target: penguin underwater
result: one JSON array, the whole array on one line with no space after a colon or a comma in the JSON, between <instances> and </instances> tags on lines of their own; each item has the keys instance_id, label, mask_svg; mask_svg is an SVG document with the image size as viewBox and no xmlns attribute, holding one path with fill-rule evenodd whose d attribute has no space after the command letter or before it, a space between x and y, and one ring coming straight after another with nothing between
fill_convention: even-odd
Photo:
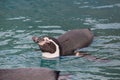
<instances>
[{"instance_id":1,"label":"penguin underwater","mask_svg":"<svg viewBox=\"0 0 120 80\"><path fill-rule=\"evenodd\" d=\"M60 80L60 78L63 78L61 77L63 76L59 75L60 71L53 70L48 68L38 67L40 68L23 68L9 69L0 69L0 80Z\"/></svg>"},{"instance_id":2,"label":"penguin underwater","mask_svg":"<svg viewBox=\"0 0 120 80\"><path fill-rule=\"evenodd\" d=\"M32 39L35 43L37 43L39 47L42 52L42 56L46 58L53 58L57 57L64 56L72 55L79 56L80 53L79 53L75 50L80 49L86 47L87 47L92 43L94 35L93 34L91 30L89 29L73 29L75 30L71 30L61 35L57 38L49 37L50 36L39 37L33 36Z\"/></svg>"}]
</instances>

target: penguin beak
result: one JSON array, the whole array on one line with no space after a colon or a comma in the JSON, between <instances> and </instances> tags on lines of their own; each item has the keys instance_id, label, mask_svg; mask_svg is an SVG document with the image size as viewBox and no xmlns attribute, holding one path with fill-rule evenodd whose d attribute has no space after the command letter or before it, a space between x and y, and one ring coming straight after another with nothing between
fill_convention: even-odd
<instances>
[{"instance_id":1,"label":"penguin beak","mask_svg":"<svg viewBox=\"0 0 120 80\"><path fill-rule=\"evenodd\" d=\"M32 40L36 43L39 43L45 40L42 38L41 38L34 36L33 38L32 36Z\"/></svg>"}]
</instances>

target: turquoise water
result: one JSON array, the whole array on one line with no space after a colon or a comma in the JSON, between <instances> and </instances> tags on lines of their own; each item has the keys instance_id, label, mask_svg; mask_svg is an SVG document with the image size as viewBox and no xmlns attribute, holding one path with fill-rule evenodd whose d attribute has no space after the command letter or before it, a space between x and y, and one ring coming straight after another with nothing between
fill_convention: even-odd
<instances>
[{"instance_id":1,"label":"turquoise water","mask_svg":"<svg viewBox=\"0 0 120 80\"><path fill-rule=\"evenodd\" d=\"M70 80L120 80L120 0L1 0L0 3L0 68L5 68L38 67L47 67L57 70L55 69L62 71L62 73L68 73L73 74L70 76ZM88 53L101 58L106 58L110 60L111 61L107 62L92 61L85 58L79 58L72 56L63 57L59 59L47 60L41 57L41 51L35 51L38 47L31 39L33 35L40 36L49 35L57 38L60 35L71 29L75 29L78 28L91 28L93 32L95 35L93 42L89 47L82 49L81 50L81 51L85 51Z\"/></svg>"}]
</instances>

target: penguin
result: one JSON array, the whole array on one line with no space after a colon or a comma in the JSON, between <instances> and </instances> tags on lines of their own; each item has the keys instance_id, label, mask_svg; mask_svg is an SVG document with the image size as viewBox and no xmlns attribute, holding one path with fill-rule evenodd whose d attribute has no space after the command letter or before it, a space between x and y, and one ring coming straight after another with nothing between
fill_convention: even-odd
<instances>
[{"instance_id":1,"label":"penguin","mask_svg":"<svg viewBox=\"0 0 120 80\"><path fill-rule=\"evenodd\" d=\"M54 58L62 56L66 56L71 55L79 56L80 54L81 53L76 50L86 47L87 47L92 43L94 35L93 35L92 31L88 28L89 29L77 29L71 30L61 35L57 38L52 37L48 36L39 37L33 36L32 39L35 43L37 43L39 47L42 52L42 56L46 58ZM84 56L83 54L82 56Z\"/></svg>"},{"instance_id":2,"label":"penguin","mask_svg":"<svg viewBox=\"0 0 120 80\"><path fill-rule=\"evenodd\" d=\"M41 68L23 68L9 69L0 69L0 80L59 80L60 77L59 74L60 71L56 71L48 68L39 67Z\"/></svg>"}]
</instances>

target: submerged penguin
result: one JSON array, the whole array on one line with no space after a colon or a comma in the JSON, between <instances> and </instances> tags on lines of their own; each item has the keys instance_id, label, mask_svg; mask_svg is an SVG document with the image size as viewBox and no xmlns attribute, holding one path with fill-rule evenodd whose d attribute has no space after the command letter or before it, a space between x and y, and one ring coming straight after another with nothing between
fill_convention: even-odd
<instances>
[{"instance_id":1,"label":"submerged penguin","mask_svg":"<svg viewBox=\"0 0 120 80\"><path fill-rule=\"evenodd\" d=\"M39 37L35 37L37 36L32 37L33 41L37 43L39 45L40 49L42 52L42 56L46 58L53 58L57 57L71 55L75 55L77 56L81 53L76 52L77 49L80 49L86 47L90 45L93 39L93 34L91 30L89 29L74 29L76 30L71 30L62 35L57 38L49 37L50 36Z\"/></svg>"},{"instance_id":2,"label":"submerged penguin","mask_svg":"<svg viewBox=\"0 0 120 80\"><path fill-rule=\"evenodd\" d=\"M20 68L16 69L0 69L0 80L60 80L61 75L60 77L59 75L59 71L52 70L47 68Z\"/></svg>"}]
</instances>

